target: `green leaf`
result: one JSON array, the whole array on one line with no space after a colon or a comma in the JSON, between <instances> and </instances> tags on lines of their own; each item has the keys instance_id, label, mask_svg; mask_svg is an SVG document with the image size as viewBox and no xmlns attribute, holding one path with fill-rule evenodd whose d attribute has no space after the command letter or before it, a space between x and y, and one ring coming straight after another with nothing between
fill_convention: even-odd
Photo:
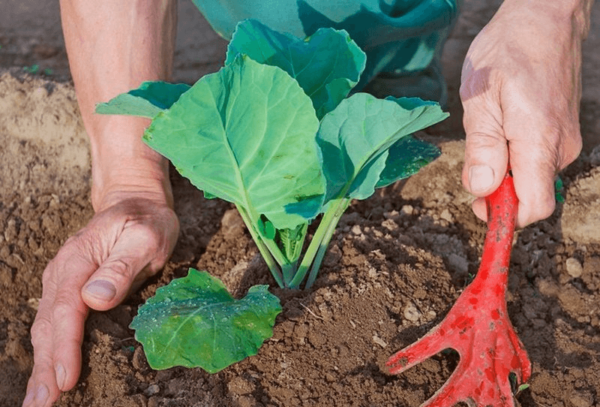
<instances>
[{"instance_id":1,"label":"green leaf","mask_svg":"<svg viewBox=\"0 0 600 407\"><path fill-rule=\"evenodd\" d=\"M261 235L267 239L274 239L276 235L276 230L272 222L271 222L263 215L261 215L258 220L258 228Z\"/></svg>"},{"instance_id":2,"label":"green leaf","mask_svg":"<svg viewBox=\"0 0 600 407\"><path fill-rule=\"evenodd\" d=\"M135 338L143 344L148 362L153 369L165 369L175 366L200 367L210 373L215 373L234 363L257 353L264 340L272 336L272 330L276 317L281 311L279 299L268 292L267 286L255 286L250 289L246 297L236 301L227 291L222 282L206 273L191 269L186 277L173 280L169 285L159 288L155 296L151 298L140 308L130 327L136 330Z\"/></svg>"},{"instance_id":3,"label":"green leaf","mask_svg":"<svg viewBox=\"0 0 600 407\"><path fill-rule=\"evenodd\" d=\"M211 200L217 198L217 197L205 191L203 191L203 195L205 199Z\"/></svg>"},{"instance_id":4,"label":"green leaf","mask_svg":"<svg viewBox=\"0 0 600 407\"><path fill-rule=\"evenodd\" d=\"M148 145L172 161L181 174L203 191L244 207L251 218L252 224L256 225L260 215L266 216L277 229L294 228L317 214L323 201L325 182L321 167L321 160L315 138L319 123L310 100L294 80L281 69L258 63L243 55L215 74L204 76L168 110L159 114L145 133L144 139Z\"/></svg>"},{"instance_id":5,"label":"green leaf","mask_svg":"<svg viewBox=\"0 0 600 407\"><path fill-rule=\"evenodd\" d=\"M333 112L328 113L323 119L317 137L317 141L324 157L324 173L327 180L327 188L326 201L337 198L364 199L372 195L380 180L382 173L389 177L390 171L384 173L389 155L389 149L402 138L416 131L436 123L446 118L448 114L443 112L437 103L423 101L416 98L407 98L382 100L364 93L358 93L343 101ZM390 162L396 162L397 155L393 155Z\"/></svg>"},{"instance_id":6,"label":"green leaf","mask_svg":"<svg viewBox=\"0 0 600 407\"><path fill-rule=\"evenodd\" d=\"M376 186L378 188L387 186L397 181L408 177L418 172L421 168L435 160L442 152L435 146L426 142L416 139L411 136L406 136L395 143L388 151L388 156L385 163L385 167Z\"/></svg>"},{"instance_id":7,"label":"green leaf","mask_svg":"<svg viewBox=\"0 0 600 407\"><path fill-rule=\"evenodd\" d=\"M358 81L366 63L366 56L344 30L340 31L330 28L321 28L312 35L303 40L289 34L285 34L274 31L256 20L246 20L238 24L228 47L226 64L232 63L238 54L243 54L260 63L279 67L295 78L313 102L318 117L322 118L326 113L334 109L348 94Z\"/></svg>"},{"instance_id":8,"label":"green leaf","mask_svg":"<svg viewBox=\"0 0 600 407\"><path fill-rule=\"evenodd\" d=\"M308 223L304 223L293 229L286 229L278 230L280 240L284 254L290 263L297 261L300 256L303 244L305 239L308 226Z\"/></svg>"},{"instance_id":9,"label":"green leaf","mask_svg":"<svg viewBox=\"0 0 600 407\"><path fill-rule=\"evenodd\" d=\"M157 114L171 107L180 97L184 93L191 88L185 84L174 84L158 81L143 82L139 88L132 90L127 93L121 94L105 103L101 103L96 106L96 113L113 115L111 114L138 116L150 118L154 118Z\"/></svg>"}]
</instances>

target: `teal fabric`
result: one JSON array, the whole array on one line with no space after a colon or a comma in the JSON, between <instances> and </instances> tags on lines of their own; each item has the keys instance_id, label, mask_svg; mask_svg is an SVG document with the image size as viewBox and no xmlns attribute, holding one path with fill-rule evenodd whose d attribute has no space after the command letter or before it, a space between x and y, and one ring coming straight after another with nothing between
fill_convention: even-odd
<instances>
[{"instance_id":1,"label":"teal fabric","mask_svg":"<svg viewBox=\"0 0 600 407\"><path fill-rule=\"evenodd\" d=\"M237 23L243 19L254 18L273 29L283 32L287 32L301 38L312 35L318 28L327 27L346 30L367 55L367 65L357 89L364 87L373 78L382 72L399 77L407 76L413 79L424 71L439 71L440 56L444 41L457 18L462 0L193 0L215 31L225 38L230 39ZM444 81L440 75L439 80Z\"/></svg>"}]
</instances>

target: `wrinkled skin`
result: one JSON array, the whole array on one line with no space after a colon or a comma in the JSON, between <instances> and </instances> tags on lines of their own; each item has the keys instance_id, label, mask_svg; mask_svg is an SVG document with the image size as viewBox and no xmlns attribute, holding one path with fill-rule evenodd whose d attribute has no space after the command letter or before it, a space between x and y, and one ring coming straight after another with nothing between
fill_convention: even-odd
<instances>
[{"instance_id":1,"label":"wrinkled skin","mask_svg":"<svg viewBox=\"0 0 600 407\"><path fill-rule=\"evenodd\" d=\"M555 7L536 1L509 1L504 3L491 21L479 34L471 45L463 67L460 95L464 108L464 125L466 133L466 152L462 178L465 188L478 197L473 204L474 213L483 220L487 219L484 198L498 187L506 171L509 154L519 203L517 226L522 227L551 215L555 207L554 182L556 174L576 159L580 152L582 143L579 126L579 105L581 94L581 43L588 29L590 1L582 1L574 11L566 6L570 1Z\"/></svg>"}]
</instances>

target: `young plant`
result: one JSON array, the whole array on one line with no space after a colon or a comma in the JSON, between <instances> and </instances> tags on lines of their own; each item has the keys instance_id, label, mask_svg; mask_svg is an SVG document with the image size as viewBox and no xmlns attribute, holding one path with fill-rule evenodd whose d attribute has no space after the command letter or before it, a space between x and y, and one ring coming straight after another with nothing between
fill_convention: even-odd
<instances>
[{"instance_id":1,"label":"young plant","mask_svg":"<svg viewBox=\"0 0 600 407\"><path fill-rule=\"evenodd\" d=\"M302 39L275 32L256 21L247 20L239 24L229 45L225 65L219 72L203 77L193 87L151 81L96 108L98 113L138 115L154 119L144 135L144 142L173 162L177 170L210 198L217 197L235 204L277 284L283 288L309 288L314 282L338 221L353 199L367 199L377 188L386 186L414 173L439 155L438 148L411 137L412 133L447 118L437 103L411 98L388 98L384 100L360 92L346 98L359 79L366 62L365 55L344 30L320 29L310 38ZM319 214L323 214L319 226L302 257L302 252L309 225ZM160 342L167 347L172 346L176 323L168 323L155 330L169 329L169 338ZM178 318L181 308L177 305L161 312ZM132 325L137 329L144 324L135 320ZM153 342L145 351L156 349Z\"/></svg>"}]
</instances>

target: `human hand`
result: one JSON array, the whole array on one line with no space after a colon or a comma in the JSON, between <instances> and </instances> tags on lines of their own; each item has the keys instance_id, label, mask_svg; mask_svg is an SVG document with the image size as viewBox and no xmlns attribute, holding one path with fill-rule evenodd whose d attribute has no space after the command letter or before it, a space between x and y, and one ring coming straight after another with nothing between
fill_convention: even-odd
<instances>
[{"instance_id":1,"label":"human hand","mask_svg":"<svg viewBox=\"0 0 600 407\"><path fill-rule=\"evenodd\" d=\"M581 95L581 43L586 34L591 2L586 0L579 1L581 8L576 10L562 10L568 2L560 5L543 1L539 3L506 0L487 26L476 37L469 50L463 68L460 94L464 109L464 125L466 133L466 148L462 179L465 188L477 197L473 204L474 213L483 220L487 220L484 197L494 191L500 184L506 172L509 158L519 203L517 225L522 227L551 215L555 207L554 181L556 173L574 161L580 153L582 143L579 126L579 103Z\"/></svg>"},{"instance_id":2,"label":"human hand","mask_svg":"<svg viewBox=\"0 0 600 407\"><path fill-rule=\"evenodd\" d=\"M86 227L67 240L56 256L48 265L43 274L43 291L37 315L31 331L34 350L34 366L28 385L24 407L49 407L59 396L61 391L67 391L76 384L81 370L81 346L88 309L107 310L116 306L132 291L140 286L144 280L161 269L173 250L179 231L179 222L170 205L164 201L151 199L130 194L111 194L110 206L100 209Z\"/></svg>"}]
</instances>

